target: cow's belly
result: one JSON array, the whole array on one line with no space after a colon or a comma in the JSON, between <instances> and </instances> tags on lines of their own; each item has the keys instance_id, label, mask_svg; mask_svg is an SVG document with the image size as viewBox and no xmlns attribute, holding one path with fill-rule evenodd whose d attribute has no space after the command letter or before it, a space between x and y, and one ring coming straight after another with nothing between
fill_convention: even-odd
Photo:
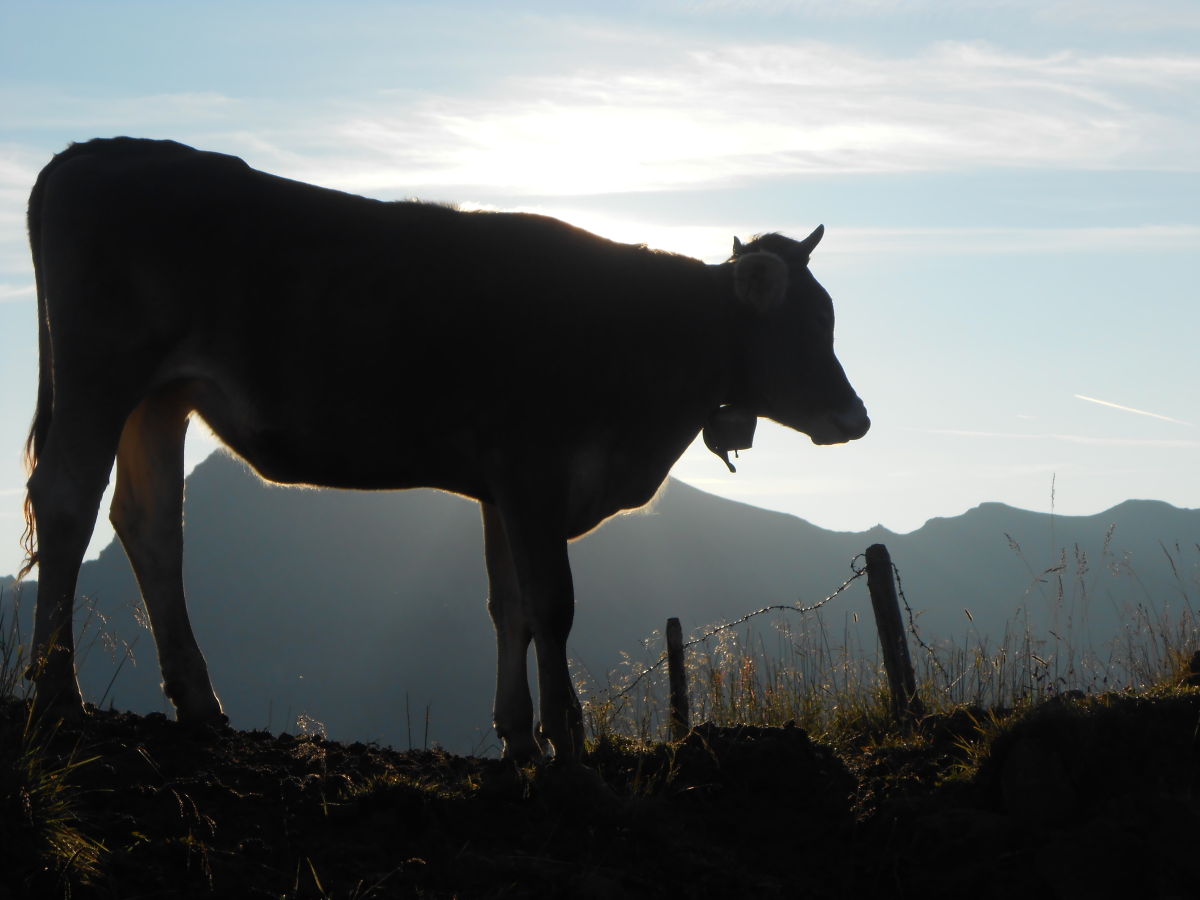
<instances>
[{"instance_id":1,"label":"cow's belly","mask_svg":"<svg viewBox=\"0 0 1200 900\"><path fill-rule=\"evenodd\" d=\"M486 493L480 465L464 422L433 422L424 410L405 409L402 404L335 404L304 396L280 398L275 401L205 379L193 387L194 409L221 440L266 479L278 483L367 490L437 487L482 499Z\"/></svg>"},{"instance_id":2,"label":"cow's belly","mask_svg":"<svg viewBox=\"0 0 1200 900\"><path fill-rule=\"evenodd\" d=\"M192 406L224 443L251 465L262 477L278 483L369 490L435 487L487 501L493 498L492 482L497 474L535 465L535 480L560 476L568 538L587 533L613 514L649 503L699 427L675 410L639 410L618 426L609 415L604 428L588 415L547 419L539 403L535 412L520 400L528 392L497 389L494 378L489 393L452 391L439 395L437 404L421 402L420 393L406 392L415 381L411 374L385 384L376 379L320 377L293 367L297 377L270 385L245 374L192 363L174 373L190 380ZM554 435L548 444L537 440L543 434Z\"/></svg>"}]
</instances>

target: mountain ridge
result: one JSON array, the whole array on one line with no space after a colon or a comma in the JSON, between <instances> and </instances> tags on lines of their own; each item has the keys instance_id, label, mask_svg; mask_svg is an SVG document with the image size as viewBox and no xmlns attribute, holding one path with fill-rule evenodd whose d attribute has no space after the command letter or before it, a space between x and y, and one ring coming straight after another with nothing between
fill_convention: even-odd
<instances>
[{"instance_id":1,"label":"mountain ridge","mask_svg":"<svg viewBox=\"0 0 1200 900\"><path fill-rule=\"evenodd\" d=\"M403 745L423 742L424 709L431 710L431 736L458 753L489 746L495 646L484 602L487 594L479 511L473 500L433 491L373 492L294 490L263 483L238 459L219 452L198 465L188 480L185 511L185 571L192 621L226 710L238 727L283 727L302 712L326 724L331 736ZM1052 516L987 502L957 517L932 519L916 531L898 535L880 526L861 532L827 531L798 516L726 500L672 479L650 509L616 517L570 547L578 609L568 652L600 681L671 616L681 617L686 632L769 605L809 605L832 593L851 573L851 561L871 543L887 543L926 640L962 635L968 609L976 633L998 635L1022 603L1033 621L1050 621L1054 597L1047 575L1075 545L1091 563L1087 576L1064 590L1091 592L1091 624L1099 630L1120 628L1119 607L1139 590L1176 591L1182 576L1189 590L1197 579L1195 559L1177 561L1182 574L1171 575L1162 547L1200 545L1200 512L1137 499L1090 516ZM81 569L80 592L92 597L107 635L80 665L86 697L137 711L165 711L152 641L141 624L137 588L123 552L115 542ZM864 647L873 647L874 633L865 586L854 585L821 613L839 634L853 630ZM134 653L104 697L126 644Z\"/></svg>"}]
</instances>

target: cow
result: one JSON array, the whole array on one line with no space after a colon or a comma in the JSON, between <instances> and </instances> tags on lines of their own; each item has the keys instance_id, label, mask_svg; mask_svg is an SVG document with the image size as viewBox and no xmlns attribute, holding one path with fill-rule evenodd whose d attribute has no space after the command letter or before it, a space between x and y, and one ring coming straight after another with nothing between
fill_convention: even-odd
<instances>
[{"instance_id":1,"label":"cow","mask_svg":"<svg viewBox=\"0 0 1200 900\"><path fill-rule=\"evenodd\" d=\"M748 445L747 423L764 416L829 445L863 437L870 419L833 352L833 302L807 268L824 228L799 241L772 232L735 245L730 259L718 265L602 238L547 216L465 211L437 203L377 201L256 171L240 159L167 141L115 137L71 145L43 168L31 192L28 221L37 292L40 363L36 411L27 444L26 571L38 564L39 583L30 671L37 714L78 719L84 709L73 665L72 612L77 576L115 460L117 479L109 517L136 574L157 647L164 688L180 722L201 725L226 721L187 615L182 574L183 446L190 416L199 415L228 448L271 482L361 490L435 488L477 499L481 503L490 612L498 644L494 724L506 758L578 760L585 734L564 648L575 606L566 544L618 512L647 504L698 432L720 454ZM535 720L525 666L529 643L535 647L541 722Z\"/></svg>"}]
</instances>

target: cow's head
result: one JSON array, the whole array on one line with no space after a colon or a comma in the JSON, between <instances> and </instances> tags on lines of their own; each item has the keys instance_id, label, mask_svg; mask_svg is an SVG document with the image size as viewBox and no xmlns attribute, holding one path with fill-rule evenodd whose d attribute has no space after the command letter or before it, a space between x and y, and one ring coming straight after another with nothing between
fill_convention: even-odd
<instances>
[{"instance_id":1,"label":"cow's head","mask_svg":"<svg viewBox=\"0 0 1200 900\"><path fill-rule=\"evenodd\" d=\"M748 318L742 357L743 370L729 403L806 433L817 444L834 444L861 438L871 426L863 403L854 391L833 351L834 314L831 298L808 270L809 257L825 233L822 225L801 242L776 234L764 234L744 244L735 237L732 259L735 292Z\"/></svg>"}]
</instances>

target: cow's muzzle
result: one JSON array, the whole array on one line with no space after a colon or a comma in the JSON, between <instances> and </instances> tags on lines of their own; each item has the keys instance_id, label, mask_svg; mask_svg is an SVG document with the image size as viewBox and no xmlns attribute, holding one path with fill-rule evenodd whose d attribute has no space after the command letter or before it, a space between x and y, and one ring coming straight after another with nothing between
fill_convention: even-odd
<instances>
[{"instance_id":1,"label":"cow's muzzle","mask_svg":"<svg viewBox=\"0 0 1200 900\"><path fill-rule=\"evenodd\" d=\"M809 431L810 437L814 444L825 445L843 443L861 438L867 433L871 424L864 405L858 400L856 407L829 413L823 427Z\"/></svg>"}]
</instances>

